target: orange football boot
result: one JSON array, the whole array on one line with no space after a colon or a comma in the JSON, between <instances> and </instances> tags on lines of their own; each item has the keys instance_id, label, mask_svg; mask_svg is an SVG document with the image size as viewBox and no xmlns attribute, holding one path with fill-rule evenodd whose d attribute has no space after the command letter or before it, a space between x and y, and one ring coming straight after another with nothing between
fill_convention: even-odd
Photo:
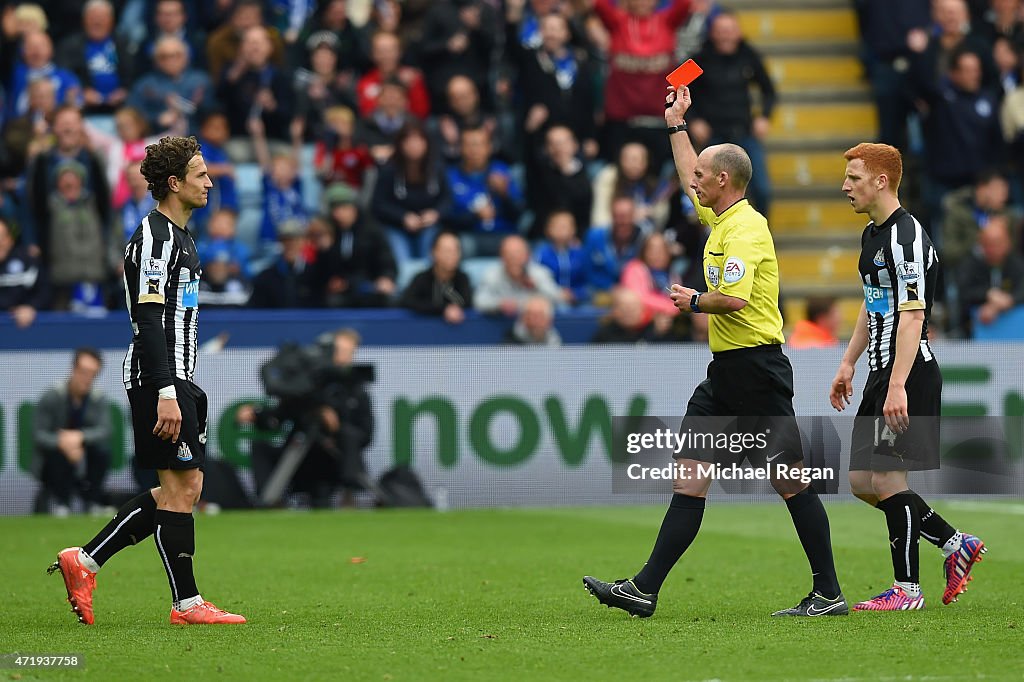
<instances>
[{"instance_id":1,"label":"orange football boot","mask_svg":"<svg viewBox=\"0 0 1024 682\"><path fill-rule=\"evenodd\" d=\"M94 624L94 616L92 604L92 594L96 587L95 573L84 566L79 559L80 548L76 547L63 549L57 556L57 560L48 568L47 573L51 574L56 571L61 572L66 588L69 603L81 623L89 625Z\"/></svg>"},{"instance_id":2,"label":"orange football boot","mask_svg":"<svg viewBox=\"0 0 1024 682\"><path fill-rule=\"evenodd\" d=\"M217 607L207 600L184 611L178 611L172 607L170 615L171 624L183 625L188 624L243 624L247 622L244 616L227 612Z\"/></svg>"}]
</instances>

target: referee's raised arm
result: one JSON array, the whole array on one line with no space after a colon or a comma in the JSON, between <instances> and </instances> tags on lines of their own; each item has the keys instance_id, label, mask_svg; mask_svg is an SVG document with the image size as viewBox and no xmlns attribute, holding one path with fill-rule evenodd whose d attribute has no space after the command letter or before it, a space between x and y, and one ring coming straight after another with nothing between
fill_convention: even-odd
<instances>
[{"instance_id":1,"label":"referee's raised arm","mask_svg":"<svg viewBox=\"0 0 1024 682\"><path fill-rule=\"evenodd\" d=\"M668 131L674 162L679 180L684 190L696 207L699 203L692 184L694 171L697 161L697 155L688 134L678 134L687 132L687 127L684 117L691 104L690 92L687 86L683 86L676 90L669 89L666 99L665 119Z\"/></svg>"}]
</instances>

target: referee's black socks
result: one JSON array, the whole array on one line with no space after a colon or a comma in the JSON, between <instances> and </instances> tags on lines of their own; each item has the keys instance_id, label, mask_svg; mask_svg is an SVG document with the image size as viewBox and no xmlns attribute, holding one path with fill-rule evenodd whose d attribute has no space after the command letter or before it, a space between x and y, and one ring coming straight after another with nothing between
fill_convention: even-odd
<instances>
[{"instance_id":1,"label":"referee's black socks","mask_svg":"<svg viewBox=\"0 0 1024 682\"><path fill-rule=\"evenodd\" d=\"M173 600L176 605L199 594L193 572L193 557L195 550L194 518L191 513L184 513L158 509L155 514L155 542L162 562L167 573Z\"/></svg>"},{"instance_id":2,"label":"referee's black socks","mask_svg":"<svg viewBox=\"0 0 1024 682\"><path fill-rule=\"evenodd\" d=\"M802 546L811 566L813 581L813 590L830 600L838 597L841 591L835 569L830 537L830 527L828 517L821 500L811 486L785 500Z\"/></svg>"},{"instance_id":3,"label":"referee's black socks","mask_svg":"<svg viewBox=\"0 0 1024 682\"><path fill-rule=\"evenodd\" d=\"M637 589L646 594L656 594L671 570L696 537L701 524L706 502L704 498L696 497L680 494L674 494L661 526L653 551L648 561L634 578L633 582Z\"/></svg>"},{"instance_id":4,"label":"referee's black socks","mask_svg":"<svg viewBox=\"0 0 1024 682\"><path fill-rule=\"evenodd\" d=\"M88 543L82 548L100 567L115 554L130 545L137 544L153 533L155 520L156 502L150 490L147 490L122 506L110 522Z\"/></svg>"},{"instance_id":5,"label":"referee's black socks","mask_svg":"<svg viewBox=\"0 0 1024 682\"><path fill-rule=\"evenodd\" d=\"M889 534L890 548L896 582L919 584L919 557L918 544L920 536L921 522L916 500L916 494L906 490L879 501L878 508L885 513Z\"/></svg>"}]
</instances>

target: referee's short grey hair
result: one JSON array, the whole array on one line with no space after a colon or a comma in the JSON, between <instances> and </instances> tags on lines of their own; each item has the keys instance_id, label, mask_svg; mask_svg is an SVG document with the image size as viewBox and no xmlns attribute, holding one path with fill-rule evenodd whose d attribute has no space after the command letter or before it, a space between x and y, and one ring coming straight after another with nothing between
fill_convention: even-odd
<instances>
[{"instance_id":1,"label":"referee's short grey hair","mask_svg":"<svg viewBox=\"0 0 1024 682\"><path fill-rule=\"evenodd\" d=\"M711 160L711 170L716 176L723 171L728 172L733 188L745 190L752 176L752 165L748 155L744 149L736 144L727 143L719 145L714 148L714 155Z\"/></svg>"}]
</instances>

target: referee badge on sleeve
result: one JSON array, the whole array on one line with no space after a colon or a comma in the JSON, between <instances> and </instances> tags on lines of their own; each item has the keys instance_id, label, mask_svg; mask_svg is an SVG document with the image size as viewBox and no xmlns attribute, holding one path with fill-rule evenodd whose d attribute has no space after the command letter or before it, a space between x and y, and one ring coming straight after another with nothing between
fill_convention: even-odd
<instances>
[{"instance_id":1,"label":"referee badge on sleeve","mask_svg":"<svg viewBox=\"0 0 1024 682\"><path fill-rule=\"evenodd\" d=\"M727 258L724 268L724 274L723 278L726 283L734 283L739 281L745 276L745 265L741 259L734 257Z\"/></svg>"},{"instance_id":2,"label":"referee badge on sleeve","mask_svg":"<svg viewBox=\"0 0 1024 682\"><path fill-rule=\"evenodd\" d=\"M714 288L718 288L720 284L720 277L721 269L718 265L709 265L707 267L707 279L710 287Z\"/></svg>"}]
</instances>

